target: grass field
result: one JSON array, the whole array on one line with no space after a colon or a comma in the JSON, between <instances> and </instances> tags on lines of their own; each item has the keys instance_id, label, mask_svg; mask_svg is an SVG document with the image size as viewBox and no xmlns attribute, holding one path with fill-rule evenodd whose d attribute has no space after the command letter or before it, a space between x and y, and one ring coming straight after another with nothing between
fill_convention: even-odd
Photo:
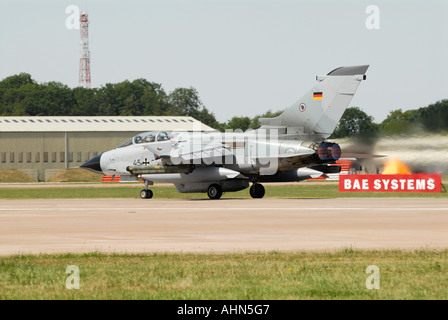
<instances>
[{"instance_id":1,"label":"grass field","mask_svg":"<svg viewBox=\"0 0 448 320\"><path fill-rule=\"evenodd\" d=\"M328 253L281 253L275 252L261 253L217 254L150 254L140 255L74 254L0 257L0 299L448 299L448 280L446 276L448 269L448 251L361 251L346 249L338 252ZM66 268L70 265L76 265L80 272L80 290L66 288ZM367 289L365 283L370 274L365 273L368 265L376 265L379 269L379 289Z\"/></svg>"},{"instance_id":2,"label":"grass field","mask_svg":"<svg viewBox=\"0 0 448 320\"><path fill-rule=\"evenodd\" d=\"M142 188L141 184L134 187L97 187L93 188L87 187L73 187L67 188L63 185L52 188L32 188L28 189L14 188L0 188L0 199L55 199L112 198L139 198L139 192ZM282 185L276 186L266 186L266 197L275 198L365 198L390 197L415 198L419 197L434 198L444 198L448 197L447 192L437 193L351 193L340 193L337 185L323 182L315 184ZM154 198L207 198L205 193L182 194L177 192L175 187L153 187ZM250 198L248 189L238 192L224 193L223 198Z\"/></svg>"}]
</instances>

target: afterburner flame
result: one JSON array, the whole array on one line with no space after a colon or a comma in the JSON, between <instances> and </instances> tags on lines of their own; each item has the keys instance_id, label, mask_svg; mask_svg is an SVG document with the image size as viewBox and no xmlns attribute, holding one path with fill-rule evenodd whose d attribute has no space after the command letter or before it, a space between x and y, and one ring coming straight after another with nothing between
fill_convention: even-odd
<instances>
[{"instance_id":1,"label":"afterburner flame","mask_svg":"<svg viewBox=\"0 0 448 320\"><path fill-rule=\"evenodd\" d=\"M406 175L408 174L412 174L412 173L408 167L402 162L397 158L392 158L386 162L384 166L384 168L382 174L402 174Z\"/></svg>"}]
</instances>

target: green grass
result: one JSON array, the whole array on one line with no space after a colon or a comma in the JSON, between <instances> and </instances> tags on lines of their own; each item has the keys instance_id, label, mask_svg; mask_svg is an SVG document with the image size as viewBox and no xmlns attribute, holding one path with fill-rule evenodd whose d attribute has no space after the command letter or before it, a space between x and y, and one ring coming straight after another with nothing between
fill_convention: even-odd
<instances>
[{"instance_id":1,"label":"green grass","mask_svg":"<svg viewBox=\"0 0 448 320\"><path fill-rule=\"evenodd\" d=\"M87 187L71 188L67 188L63 185L53 188L20 189L16 188L4 188L0 189L0 199L68 199L109 198L139 198L139 191L143 188L137 184L135 188L129 187L123 187L103 188L99 187L91 188ZM266 197L271 198L375 198L379 197L384 198L390 197L413 198L421 197L424 198L444 198L448 197L447 192L437 193L352 193L347 192L339 193L337 185L323 183L306 185L307 184L296 185L266 186ZM178 193L174 187L153 187L154 198L177 198L182 199L203 198L207 198L206 193L200 193L186 194ZM224 193L223 198L250 198L248 189L238 192Z\"/></svg>"},{"instance_id":2,"label":"green grass","mask_svg":"<svg viewBox=\"0 0 448 320\"><path fill-rule=\"evenodd\" d=\"M362 251L347 249L338 252L314 253L306 252L290 253L269 252L265 253L211 254L102 254L24 255L0 257L0 299L448 299L448 277L448 251ZM68 276L65 272L68 265L77 265L80 271L80 290L67 290L65 284ZM365 268L370 265L377 265L380 271L380 290L368 290L365 285L368 275Z\"/></svg>"}]
</instances>

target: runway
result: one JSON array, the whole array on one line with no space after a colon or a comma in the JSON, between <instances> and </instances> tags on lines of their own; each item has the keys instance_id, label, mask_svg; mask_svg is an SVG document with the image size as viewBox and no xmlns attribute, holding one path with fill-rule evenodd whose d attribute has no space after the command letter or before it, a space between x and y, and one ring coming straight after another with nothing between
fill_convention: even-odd
<instances>
[{"instance_id":1,"label":"runway","mask_svg":"<svg viewBox=\"0 0 448 320\"><path fill-rule=\"evenodd\" d=\"M348 248L393 249L448 248L448 199L245 199L197 200L155 199L148 200L110 199L78 200L0 200L0 255L23 253L50 253L99 251L127 253L148 252L213 252L334 250Z\"/></svg>"}]
</instances>

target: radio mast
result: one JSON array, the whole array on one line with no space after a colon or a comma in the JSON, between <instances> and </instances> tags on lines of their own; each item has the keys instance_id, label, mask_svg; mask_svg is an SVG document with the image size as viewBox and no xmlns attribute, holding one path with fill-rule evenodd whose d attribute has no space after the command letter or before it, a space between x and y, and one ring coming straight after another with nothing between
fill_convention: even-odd
<instances>
[{"instance_id":1,"label":"radio mast","mask_svg":"<svg viewBox=\"0 0 448 320\"><path fill-rule=\"evenodd\" d=\"M91 87L90 59L89 43L88 36L88 15L86 12L82 12L80 16L80 34L81 38L80 45L81 45L80 52L79 78L79 86L90 89Z\"/></svg>"}]
</instances>

